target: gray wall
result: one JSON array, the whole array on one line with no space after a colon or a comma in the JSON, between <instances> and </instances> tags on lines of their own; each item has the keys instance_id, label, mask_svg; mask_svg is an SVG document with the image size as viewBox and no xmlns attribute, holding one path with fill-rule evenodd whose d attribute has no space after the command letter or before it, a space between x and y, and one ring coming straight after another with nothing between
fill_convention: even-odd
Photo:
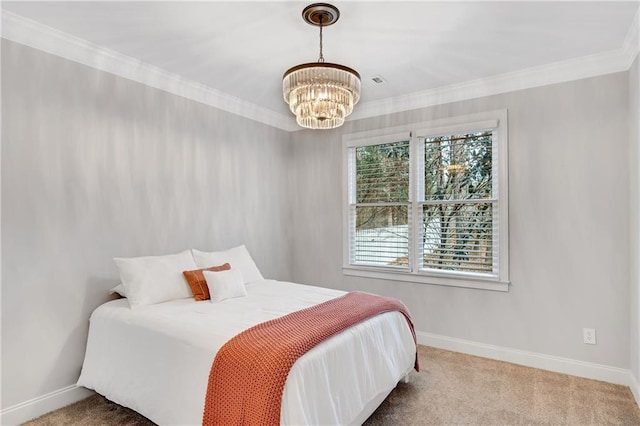
<instances>
[{"instance_id":1,"label":"gray wall","mask_svg":"<svg viewBox=\"0 0 640 426\"><path fill-rule=\"evenodd\" d=\"M326 132L298 131L293 134L297 185L293 200L293 277L295 281L344 289L360 289L397 297L407 304L414 318L417 330L440 335L629 369L629 213L628 72L603 76L347 123L342 129ZM342 166L341 135L348 133L504 108L508 108L509 118L509 196L511 289L508 293L350 277L342 275ZM582 327L597 328L598 344L594 346L582 344Z\"/></svg>"},{"instance_id":2,"label":"gray wall","mask_svg":"<svg viewBox=\"0 0 640 426\"><path fill-rule=\"evenodd\" d=\"M245 243L266 278L291 279L290 225L290 191L291 139L288 133L2 39L2 278L2 408L14 405L75 383L78 377L84 354L90 312L108 298L107 290L118 283L118 273L111 257L168 254L191 248L214 250Z\"/></svg>"},{"instance_id":3,"label":"gray wall","mask_svg":"<svg viewBox=\"0 0 640 426\"><path fill-rule=\"evenodd\" d=\"M640 384L640 110L639 106L640 100L640 87L639 56L635 60L629 71L629 132L630 150L629 154L630 174L630 305L630 339L631 353L630 366L631 372L636 381Z\"/></svg>"},{"instance_id":4,"label":"gray wall","mask_svg":"<svg viewBox=\"0 0 640 426\"><path fill-rule=\"evenodd\" d=\"M629 111L637 117L638 108L627 92L637 93L638 60L630 73L621 73L351 122L338 130L285 132L35 50L2 39L2 242L2 408L8 407L75 383L83 357L90 311L107 299L106 291L119 281L112 257L171 253L193 247L211 251L245 242L266 277L346 289L362 289L401 298L409 305L419 331L613 366L632 369L638 379L638 323L628 318L638 316L638 230L630 216L638 214L638 179L629 181L630 172L638 176L638 161L628 160L630 153L638 157L638 132L629 126ZM509 109L511 290L504 293L342 276L342 134L502 108ZM588 346L582 343L582 326L598 329L598 346ZM628 237L633 222L636 238ZM637 194L632 206L628 194ZM629 308L630 295L636 303Z\"/></svg>"}]
</instances>

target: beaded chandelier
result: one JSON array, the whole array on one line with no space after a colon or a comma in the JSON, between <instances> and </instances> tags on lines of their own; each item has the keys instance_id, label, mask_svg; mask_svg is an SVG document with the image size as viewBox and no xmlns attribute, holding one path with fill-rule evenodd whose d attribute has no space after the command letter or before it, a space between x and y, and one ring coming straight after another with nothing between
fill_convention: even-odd
<instances>
[{"instance_id":1,"label":"beaded chandelier","mask_svg":"<svg viewBox=\"0 0 640 426\"><path fill-rule=\"evenodd\" d=\"M360 96L361 82L360 75L353 69L343 65L324 62L323 51L323 27L331 25L339 19L339 11L335 6L324 3L317 3L307 6L302 13L303 18L307 23L320 27L320 52L318 61L314 63L306 63L295 66L286 71L283 78L283 95L300 126L311 129L331 129L341 126L359 100Z\"/></svg>"}]
</instances>

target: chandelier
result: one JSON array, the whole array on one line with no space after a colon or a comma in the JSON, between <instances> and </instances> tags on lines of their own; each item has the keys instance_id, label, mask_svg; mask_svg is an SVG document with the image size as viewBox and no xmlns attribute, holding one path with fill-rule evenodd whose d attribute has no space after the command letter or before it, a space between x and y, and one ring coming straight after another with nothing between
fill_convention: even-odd
<instances>
[{"instance_id":1,"label":"chandelier","mask_svg":"<svg viewBox=\"0 0 640 426\"><path fill-rule=\"evenodd\" d=\"M302 127L313 129L331 129L341 126L359 100L361 84L360 75L353 69L343 65L324 62L323 51L323 27L331 25L337 21L340 15L339 11L335 6L324 3L318 3L307 6L302 13L303 19L308 23L315 26L319 26L320 38L320 52L318 61L314 63L306 63L295 66L286 71L283 77L283 91L284 99L289 105L290 109L296 117L297 123Z\"/></svg>"}]
</instances>

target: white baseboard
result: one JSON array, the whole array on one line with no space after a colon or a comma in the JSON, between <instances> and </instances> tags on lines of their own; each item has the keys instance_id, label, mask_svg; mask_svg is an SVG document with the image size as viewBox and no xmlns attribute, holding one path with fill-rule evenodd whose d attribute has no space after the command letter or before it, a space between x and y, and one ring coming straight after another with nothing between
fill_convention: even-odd
<instances>
[{"instance_id":1,"label":"white baseboard","mask_svg":"<svg viewBox=\"0 0 640 426\"><path fill-rule=\"evenodd\" d=\"M535 368L618 384L632 387L631 380L632 376L629 370L625 369L560 357L497 346L470 341L417 331L416 334L418 343L429 346L512 363ZM638 388L636 383L636 390L631 389L638 402Z\"/></svg>"},{"instance_id":2,"label":"white baseboard","mask_svg":"<svg viewBox=\"0 0 640 426\"><path fill-rule=\"evenodd\" d=\"M631 372L629 374L629 386L632 393L635 399L636 403L640 406L640 385L637 380Z\"/></svg>"},{"instance_id":3,"label":"white baseboard","mask_svg":"<svg viewBox=\"0 0 640 426\"><path fill-rule=\"evenodd\" d=\"M5 426L16 425L23 423L49 412L73 403L92 395L94 392L82 387L72 385L15 405L7 408L0 411L0 424Z\"/></svg>"}]
</instances>

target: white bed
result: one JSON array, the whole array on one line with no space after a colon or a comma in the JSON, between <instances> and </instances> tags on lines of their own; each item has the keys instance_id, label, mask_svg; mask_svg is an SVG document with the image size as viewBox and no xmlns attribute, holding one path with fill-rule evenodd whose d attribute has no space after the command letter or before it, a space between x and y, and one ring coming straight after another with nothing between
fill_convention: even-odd
<instances>
[{"instance_id":1,"label":"white bed","mask_svg":"<svg viewBox=\"0 0 640 426\"><path fill-rule=\"evenodd\" d=\"M271 280L261 280L246 285L248 296L226 300L219 303L182 299L130 309L127 299L114 300L99 307L92 313L85 359L78 385L93 389L110 400L139 412L157 424L166 425L201 424L209 371L217 350L238 333L254 325L344 295L341 291ZM287 379L281 406L281 423L293 425L361 424L373 412L400 380L410 373L414 365L416 349L412 334L403 315L397 312L389 312L372 318L328 339L300 358L294 365Z\"/></svg>"}]
</instances>

